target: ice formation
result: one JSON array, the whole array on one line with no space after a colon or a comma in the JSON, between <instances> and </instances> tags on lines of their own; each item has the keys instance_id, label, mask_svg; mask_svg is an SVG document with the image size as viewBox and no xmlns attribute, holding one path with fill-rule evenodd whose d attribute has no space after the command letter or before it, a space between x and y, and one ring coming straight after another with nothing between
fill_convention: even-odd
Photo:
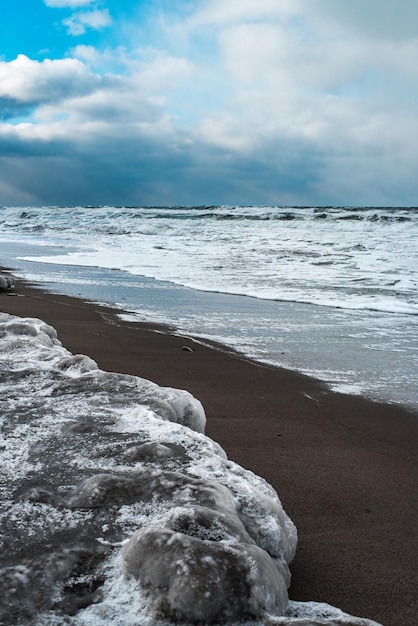
<instances>
[{"instance_id":1,"label":"ice formation","mask_svg":"<svg viewBox=\"0 0 418 626\"><path fill-rule=\"evenodd\" d=\"M371 621L353 618L326 604L289 602L287 590L290 582L289 566L296 550L297 534L274 489L261 478L228 460L220 446L204 435L205 414L201 403L186 391L162 387L141 378L102 371L88 356L70 354L58 340L55 330L40 320L0 314L0 386L3 405L1 416L1 512L0 623L25 625L78 626L158 626L162 624L245 624L255 626L373 625Z\"/></svg>"},{"instance_id":2,"label":"ice formation","mask_svg":"<svg viewBox=\"0 0 418 626\"><path fill-rule=\"evenodd\" d=\"M9 291L9 290L13 289L14 285L14 278L10 276L6 275L0 275L0 292L4 291L5 292Z\"/></svg>"}]
</instances>

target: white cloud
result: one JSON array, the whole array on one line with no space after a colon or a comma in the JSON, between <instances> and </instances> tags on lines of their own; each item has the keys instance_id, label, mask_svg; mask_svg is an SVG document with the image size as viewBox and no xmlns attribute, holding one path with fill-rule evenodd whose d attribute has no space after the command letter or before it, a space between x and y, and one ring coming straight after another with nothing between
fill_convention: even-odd
<instances>
[{"instance_id":1,"label":"white cloud","mask_svg":"<svg viewBox=\"0 0 418 626\"><path fill-rule=\"evenodd\" d=\"M300 0L227 0L207 0L204 2L200 3L197 9L191 17L186 23L190 27L227 24L232 23L262 19L283 18L290 16L298 11Z\"/></svg>"},{"instance_id":2,"label":"white cloud","mask_svg":"<svg viewBox=\"0 0 418 626\"><path fill-rule=\"evenodd\" d=\"M314 41L301 38L297 31L270 21L265 22L237 24L226 27L219 33L219 49L222 56L222 62L237 90L250 89L264 90L267 100L274 90L281 100L292 96L297 91L302 97L308 92L321 92L326 95L362 79L366 75L384 63L387 69L393 64L405 63L409 55L401 54L401 50L385 43L371 50L367 42L359 41L355 47L347 40L342 39L334 40L318 39Z\"/></svg>"},{"instance_id":3,"label":"white cloud","mask_svg":"<svg viewBox=\"0 0 418 626\"><path fill-rule=\"evenodd\" d=\"M32 60L24 55L19 55L16 59L10 62L0 62L0 98L5 98L19 102L37 104L44 102L56 101L74 94L85 93L96 88L100 81L100 77L91 73L81 61L76 59L45 60L41 62Z\"/></svg>"},{"instance_id":4,"label":"white cloud","mask_svg":"<svg viewBox=\"0 0 418 626\"><path fill-rule=\"evenodd\" d=\"M55 121L59 122L61 127L70 136L75 129L85 129L100 128L104 135L116 135L121 138L121 127L124 132L132 132L127 129L146 123L151 124L156 123L164 116L163 99L141 95L134 89L131 81L120 81L105 86L89 94L71 97L61 103L58 108L55 104L45 104L36 111L36 120L47 130L51 126L51 138L55 137L52 127Z\"/></svg>"},{"instance_id":5,"label":"white cloud","mask_svg":"<svg viewBox=\"0 0 418 626\"><path fill-rule=\"evenodd\" d=\"M30 124L16 124L21 141L25 136L28 142L39 139L41 132L43 140L53 141L57 137L67 137L69 141L80 141L80 132L86 138L93 130L96 138L101 133L106 136L115 135L119 138L125 133L137 132L139 127L158 129L161 121L171 119L166 107L168 95L177 89L182 93L182 85L193 76L194 66L185 59L171 57L150 49L142 50L138 49L129 54L125 51L116 50L114 54L118 63L124 63L124 73L100 75L93 73L83 61L73 58L54 60L34 61L22 55L12 62L0 62L0 114L5 119L21 118L25 113L25 106L31 113ZM99 52L93 48L83 46L78 52L97 64L101 63ZM111 58L111 50L103 53L108 62Z\"/></svg>"},{"instance_id":6,"label":"white cloud","mask_svg":"<svg viewBox=\"0 0 418 626\"><path fill-rule=\"evenodd\" d=\"M43 0L46 6L53 8L76 8L92 4L96 0Z\"/></svg>"},{"instance_id":7,"label":"white cloud","mask_svg":"<svg viewBox=\"0 0 418 626\"><path fill-rule=\"evenodd\" d=\"M416 26L418 18L418 5L415 0L313 0L298 0L304 13L320 27L328 29L331 25L341 31L348 32L357 38L364 36L375 39L397 40L401 38L416 38Z\"/></svg>"},{"instance_id":8,"label":"white cloud","mask_svg":"<svg viewBox=\"0 0 418 626\"><path fill-rule=\"evenodd\" d=\"M76 58L84 61L89 64L95 65L100 62L100 60L104 55L96 48L92 46L88 45L81 44L76 46L72 50L72 56Z\"/></svg>"},{"instance_id":9,"label":"white cloud","mask_svg":"<svg viewBox=\"0 0 418 626\"><path fill-rule=\"evenodd\" d=\"M177 58L159 53L154 52L146 62L142 60L138 61L134 59L129 62L130 70L132 74L133 80L140 88L146 92L162 93L178 87L187 80L192 77L196 69L194 64L189 60L182 58Z\"/></svg>"},{"instance_id":10,"label":"white cloud","mask_svg":"<svg viewBox=\"0 0 418 626\"><path fill-rule=\"evenodd\" d=\"M353 34L357 37L366 35L378 38L395 39L402 37L415 38L418 15L418 5L415 0L348 0L235 0L206 0L197 3L196 9L185 22L188 28L200 27L265 20L277 20L288 21L294 16L315 24L320 29L328 30L331 24L333 28Z\"/></svg>"},{"instance_id":11,"label":"white cloud","mask_svg":"<svg viewBox=\"0 0 418 626\"><path fill-rule=\"evenodd\" d=\"M63 23L67 28L69 34L75 36L83 35L89 28L95 30L100 30L108 26L112 23L112 19L107 9L103 10L98 10L87 12L79 12L64 20Z\"/></svg>"},{"instance_id":12,"label":"white cloud","mask_svg":"<svg viewBox=\"0 0 418 626\"><path fill-rule=\"evenodd\" d=\"M214 111L201 123L213 129L216 119L221 120L223 131L213 132L213 136L226 136L231 145L232 128L236 129L238 145L248 145L244 135L264 137L263 126L282 132L287 128L295 135L298 131L301 137L318 136L322 129L333 127L334 136L352 131L354 136L357 121L378 114L392 106L395 100L402 100L402 111L412 110L415 105L411 93L418 90L409 80L418 76L418 66L414 61L418 51L418 39L399 41L382 36L378 39L368 40L362 31L353 32L350 25L361 15L359 2L353 0L353 4L335 0L328 16L321 15L330 4L319 0L295 0L281 3L276 0L260 0L256 2L232 0L228 3L212 0L201 6L187 21L185 28L191 38L205 26L211 26L213 36L218 42L217 71L228 78L228 110ZM334 111L344 111L344 126L340 128L336 118L328 117L330 100ZM362 0L361 4L370 23L375 0ZM391 9L385 11L385 21L389 22L396 5L390 1ZM229 132L225 128L226 120L233 120ZM347 12L353 17L351 21L347 19ZM392 114L398 114L395 107Z\"/></svg>"}]
</instances>

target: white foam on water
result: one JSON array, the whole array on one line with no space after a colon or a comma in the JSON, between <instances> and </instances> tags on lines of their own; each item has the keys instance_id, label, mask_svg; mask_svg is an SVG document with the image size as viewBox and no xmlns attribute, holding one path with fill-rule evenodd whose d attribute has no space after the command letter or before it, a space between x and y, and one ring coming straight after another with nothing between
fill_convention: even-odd
<instances>
[{"instance_id":1,"label":"white foam on water","mask_svg":"<svg viewBox=\"0 0 418 626\"><path fill-rule=\"evenodd\" d=\"M90 358L69 353L57 339L55 331L40 320L0 314L0 390L7 401L0 417L4 451L1 470L6 488L1 501L0 536L2 540L4 565L0 572L0 593L5 601L0 618L6 623L18 615L21 626L106 626L111 623L126 626L156 626L201 621L207 613L209 623L241 624L256 626L268 624L328 624L341 623L362 626L373 623L353 618L325 605L288 602L286 588L290 580L288 566L296 550L297 532L273 488L258 476L228 460L222 448L203 434L205 419L202 404L186 391L162 387L137 377L101 371ZM146 545L153 545L152 558L148 563ZM226 589L236 590L225 597Z\"/></svg>"},{"instance_id":2,"label":"white foam on water","mask_svg":"<svg viewBox=\"0 0 418 626\"><path fill-rule=\"evenodd\" d=\"M341 382L349 392L363 387L365 395L378 400L401 403L416 408L418 400L412 373L416 371L416 348L418 344L418 210L413 208L285 207L166 207L158 208L78 207L0 208L0 238L5 250L12 240L16 242L11 263L4 251L4 265L24 266L23 276L63 292L93 299L138 312L141 320L171 324L182 333L211 339L235 348L251 358L306 373L331 371L331 378L323 379L333 386L332 372L347 372ZM223 309L224 294L252 296L240 299L240 309L245 310L245 299L261 301L267 312L272 312L271 301L277 303L275 319L257 308L251 317L234 313L233 308ZM196 312L197 297L186 307L180 303L189 288L210 294L219 293L219 306ZM344 314L348 325L357 323L367 331L365 342L358 337L355 346L347 342L346 328L339 331L338 312ZM303 333L296 327L285 329L299 303L306 305L308 311L302 320L307 329ZM375 351L384 352L384 347L369 348L383 330L388 337L386 359L380 359L375 369ZM145 295L137 277L157 279L150 289ZM187 287L174 306L173 285ZM395 373L389 385L385 375L394 364ZM320 315L326 320L327 328L317 328ZM282 331L277 319L283 312L289 319L283 318ZM316 345L312 353L306 348L313 338ZM289 332L294 332L295 340L287 341ZM331 353L327 344L327 335L331 340ZM318 343L318 329L323 343Z\"/></svg>"},{"instance_id":3,"label":"white foam on water","mask_svg":"<svg viewBox=\"0 0 418 626\"><path fill-rule=\"evenodd\" d=\"M201 290L252 296L257 298L312 303L324 306L418 315L416 295L418 268L417 230L418 226L418 212L414 209L351 209L335 207L320 211L314 208L252 207L234 207L137 209L45 207L41 209L3 209L3 237L16 238L18 232L26 243L45 247L46 254L24 255L22 259L52 264L121 269L130 273L154 278ZM54 247L59 246L63 252L56 254ZM33 229L37 238L31 239Z\"/></svg>"},{"instance_id":4,"label":"white foam on water","mask_svg":"<svg viewBox=\"0 0 418 626\"><path fill-rule=\"evenodd\" d=\"M344 290L341 283L344 279L344 267L341 267L335 277L323 272L319 276L317 271L311 269L312 275L308 276L305 268L297 269L297 261L270 269L263 276L260 271L254 272L254 265L261 262L257 259L246 268L244 276L240 275L240 266L230 268L227 262L219 261L216 267L208 268L204 260L202 266L194 265L193 255L179 259L177 254L154 255L152 250L142 251L143 260L137 258L140 254L127 252L125 248L113 250L105 248L87 253L74 252L66 255L30 256L20 256L19 260L72 266L97 267L109 269L121 269L131 274L164 280L183 286L202 291L215 292L246 296L268 300L294 302L346 309L378 311L395 314L418 315L418 303L404 300L399 297L400 285L395 289L381 286L378 281L371 282L368 287L356 288L347 283ZM416 278L408 282L404 281L405 297L413 299L416 286ZM138 241L130 243L136 248L143 245ZM388 295L380 295L379 290L386 291ZM121 263L121 253L125 259ZM172 267L177 268L174 274ZM241 254L245 258L245 250Z\"/></svg>"}]
</instances>

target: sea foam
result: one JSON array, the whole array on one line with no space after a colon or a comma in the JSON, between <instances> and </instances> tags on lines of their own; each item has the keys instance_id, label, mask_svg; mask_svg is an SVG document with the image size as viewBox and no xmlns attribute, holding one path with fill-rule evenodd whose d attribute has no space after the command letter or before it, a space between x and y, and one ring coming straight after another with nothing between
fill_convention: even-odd
<instances>
[{"instance_id":1,"label":"sea foam","mask_svg":"<svg viewBox=\"0 0 418 626\"><path fill-rule=\"evenodd\" d=\"M61 344L54 329L40 320L0 314L0 385L4 408L1 415L2 462L0 539L3 559L0 572L1 620L2 624L74 626L157 626L161 624L225 624L313 626L317 624L371 626L374 622L352 617L326 604L290 602L287 590L290 583L290 565L295 553L298 534L273 488L260 477L230 461L220 446L204 434L205 414L201 403L186 391L161 387L142 378L100 370L88 356L70 354Z\"/></svg>"},{"instance_id":2,"label":"sea foam","mask_svg":"<svg viewBox=\"0 0 418 626\"><path fill-rule=\"evenodd\" d=\"M201 337L233 347L253 359L319 377L334 389L361 390L363 394L375 400L418 408L416 379L418 334L418 208L393 207L280 207L276 206L124 207L94 207L0 207L0 265L14 268L14 275L45 286L52 291L95 300L134 314L138 320L168 324L183 334ZM368 344L382 341L382 330L388 338L379 359ZM367 339L353 338L358 328Z\"/></svg>"}]
</instances>

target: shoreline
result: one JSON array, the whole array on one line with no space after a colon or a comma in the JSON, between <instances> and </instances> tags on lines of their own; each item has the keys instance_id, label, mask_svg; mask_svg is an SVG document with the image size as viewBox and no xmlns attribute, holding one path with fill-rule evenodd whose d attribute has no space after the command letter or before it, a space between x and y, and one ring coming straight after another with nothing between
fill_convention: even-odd
<instances>
[{"instance_id":1,"label":"shoreline","mask_svg":"<svg viewBox=\"0 0 418 626\"><path fill-rule=\"evenodd\" d=\"M324 383L295 372L253 362L228 349L172 334L163 326L121 321L116 315L121 311L72 297L53 294L18 279L14 294L0 294L0 310L24 317L39 317L56 328L60 340L71 352L86 354L95 360L102 369L137 375L162 385L186 389L202 402L208 418L206 433L224 448L229 458L266 479L277 491L285 509L298 527L299 544L292 567L293 579L289 597L294 600L326 602L352 614L375 620L386 626L414 626L418 612L415 583L418 574L416 561L418 509L416 494L418 479L416 456L418 440L418 415L405 408L330 391Z\"/></svg>"}]
</instances>

